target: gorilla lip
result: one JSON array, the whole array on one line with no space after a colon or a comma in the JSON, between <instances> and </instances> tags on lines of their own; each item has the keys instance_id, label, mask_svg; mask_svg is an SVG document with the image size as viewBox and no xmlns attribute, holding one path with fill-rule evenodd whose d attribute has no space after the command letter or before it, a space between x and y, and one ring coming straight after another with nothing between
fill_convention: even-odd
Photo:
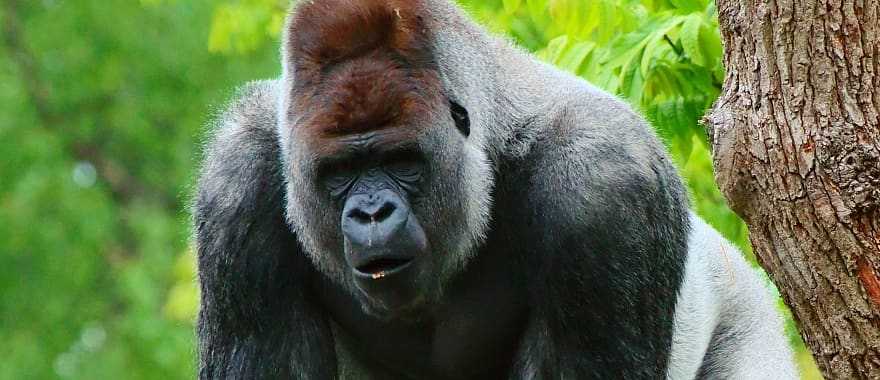
<instances>
[{"instance_id":1,"label":"gorilla lip","mask_svg":"<svg viewBox=\"0 0 880 380\"><path fill-rule=\"evenodd\" d=\"M413 258L393 257L381 257L371 260L363 265L354 268L354 273L359 277L365 279L380 279L400 272L409 267L413 263Z\"/></svg>"}]
</instances>

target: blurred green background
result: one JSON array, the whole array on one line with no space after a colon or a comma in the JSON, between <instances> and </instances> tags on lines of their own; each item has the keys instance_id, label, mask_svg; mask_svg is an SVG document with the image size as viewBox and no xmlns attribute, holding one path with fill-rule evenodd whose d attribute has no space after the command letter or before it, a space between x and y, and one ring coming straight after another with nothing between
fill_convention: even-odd
<instances>
[{"instance_id":1,"label":"blurred green background","mask_svg":"<svg viewBox=\"0 0 880 380\"><path fill-rule=\"evenodd\" d=\"M199 303L190 235L188 207L207 123L223 108L236 87L250 80L275 77L279 74L277 44L288 0L155 0L125 1L0 0L0 213L0 368L0 379L184 379L195 377L194 317ZM461 0L466 9L493 32L504 35L544 59L628 100L649 118L667 143L690 187L692 202L699 213L751 256L745 228L725 204L714 183L706 138L697 120L719 93L723 72L714 4L705 0ZM806 379L819 376L790 319L786 324Z\"/></svg>"}]
</instances>

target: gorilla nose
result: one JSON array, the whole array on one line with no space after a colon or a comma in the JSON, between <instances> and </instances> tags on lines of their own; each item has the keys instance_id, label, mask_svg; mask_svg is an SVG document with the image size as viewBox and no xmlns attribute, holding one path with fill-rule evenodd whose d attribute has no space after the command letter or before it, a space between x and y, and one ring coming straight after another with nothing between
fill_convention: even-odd
<instances>
[{"instance_id":1,"label":"gorilla nose","mask_svg":"<svg viewBox=\"0 0 880 380\"><path fill-rule=\"evenodd\" d=\"M350 243L367 248L374 247L382 247L392 240L396 233L405 226L409 215L408 209L404 205L400 197L390 190L382 190L377 193L352 195L347 201L343 212L342 229Z\"/></svg>"},{"instance_id":2,"label":"gorilla nose","mask_svg":"<svg viewBox=\"0 0 880 380\"><path fill-rule=\"evenodd\" d=\"M394 202L388 201L376 202L373 204L366 207L356 207L347 212L347 216L357 223L364 225L370 223L384 222L387 219L392 216L397 209L397 207Z\"/></svg>"},{"instance_id":3,"label":"gorilla nose","mask_svg":"<svg viewBox=\"0 0 880 380\"><path fill-rule=\"evenodd\" d=\"M378 278L402 269L410 263L426 246L424 231L412 215L408 205L401 197L391 190L386 189L368 194L358 194L350 196L346 201L342 216L341 227L348 244L346 258L357 274L368 277Z\"/></svg>"}]
</instances>

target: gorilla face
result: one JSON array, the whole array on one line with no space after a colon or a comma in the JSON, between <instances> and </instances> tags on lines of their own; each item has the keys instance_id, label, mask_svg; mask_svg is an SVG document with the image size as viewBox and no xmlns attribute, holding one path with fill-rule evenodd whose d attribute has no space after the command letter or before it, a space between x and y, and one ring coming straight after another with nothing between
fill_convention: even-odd
<instances>
[{"instance_id":1,"label":"gorilla face","mask_svg":"<svg viewBox=\"0 0 880 380\"><path fill-rule=\"evenodd\" d=\"M486 228L491 176L483 155L468 144L470 120L466 109L456 103L446 102L435 109L388 124L316 135L309 127L317 118L307 113L281 132L289 137L282 139L288 177L288 215L290 223L317 267L359 299L365 311L379 317L411 316L425 310L441 298L445 283L463 268ZM476 176L482 180L464 180Z\"/></svg>"},{"instance_id":2,"label":"gorilla face","mask_svg":"<svg viewBox=\"0 0 880 380\"><path fill-rule=\"evenodd\" d=\"M343 256L346 267L359 292L369 304L392 310L411 304L425 290L427 278L431 276L431 254L430 245L420 218L412 204L424 194L425 159L420 152L411 150L381 151L381 134L370 133L348 141L351 151L367 151L372 159L345 158L339 162L326 164L318 168L319 180L336 204L341 205L339 227L343 237Z\"/></svg>"}]
</instances>

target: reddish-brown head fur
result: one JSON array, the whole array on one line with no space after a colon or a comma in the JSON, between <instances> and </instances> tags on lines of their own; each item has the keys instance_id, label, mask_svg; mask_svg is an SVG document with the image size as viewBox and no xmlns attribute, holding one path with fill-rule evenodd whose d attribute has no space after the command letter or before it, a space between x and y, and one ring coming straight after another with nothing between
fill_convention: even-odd
<instances>
[{"instance_id":1,"label":"reddish-brown head fur","mask_svg":"<svg viewBox=\"0 0 880 380\"><path fill-rule=\"evenodd\" d=\"M288 52L294 77L293 95L295 111L305 116L300 126L307 129L307 134L318 138L329 137L391 127L403 129L416 124L418 117L426 115L442 96L424 23L421 3L417 0L306 0L297 9L288 31ZM410 130L406 134L411 136L414 131Z\"/></svg>"}]
</instances>

